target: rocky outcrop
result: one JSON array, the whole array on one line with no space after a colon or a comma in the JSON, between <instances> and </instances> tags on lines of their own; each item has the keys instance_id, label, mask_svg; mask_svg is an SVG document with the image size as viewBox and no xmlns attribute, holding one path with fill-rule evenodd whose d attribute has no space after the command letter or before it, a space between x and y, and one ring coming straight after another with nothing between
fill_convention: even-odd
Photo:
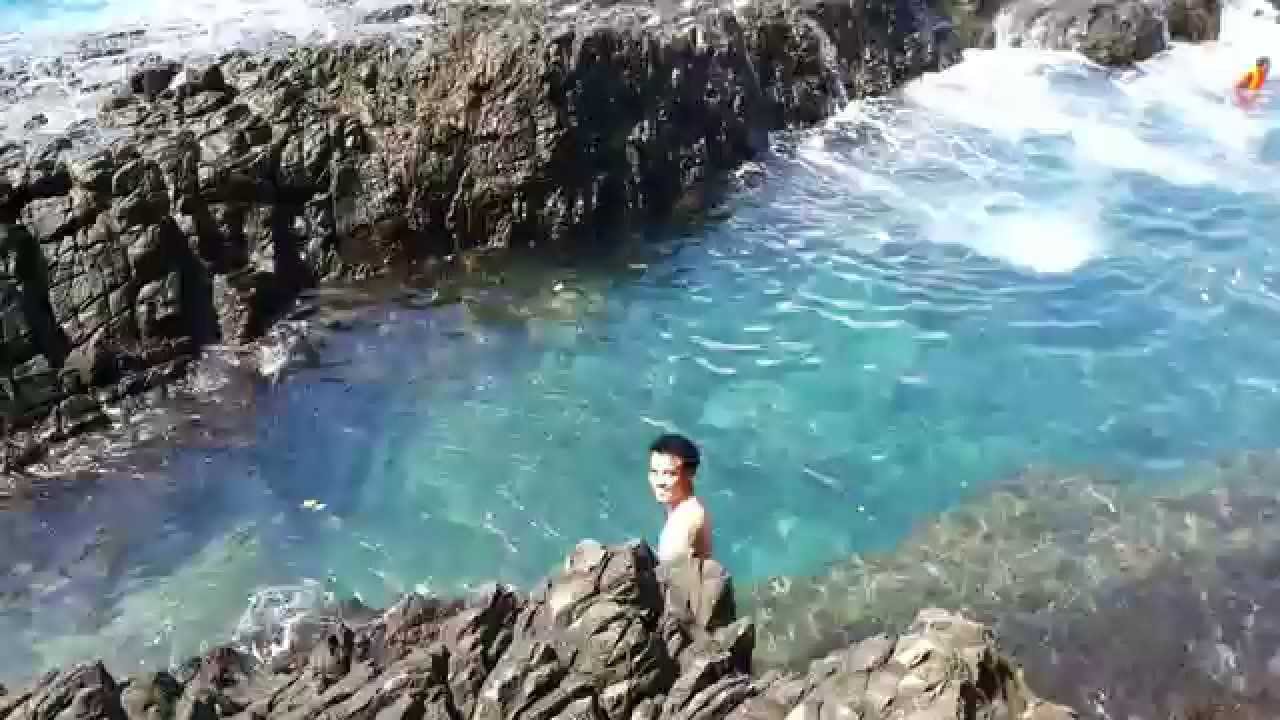
<instances>
[{"instance_id":1,"label":"rocky outcrop","mask_svg":"<svg viewBox=\"0 0 1280 720\"><path fill-rule=\"evenodd\" d=\"M956 14L966 40L970 45L993 46L1001 40L1013 47L1031 47L1080 52L1093 61L1106 66L1125 66L1148 59L1166 48L1170 39L1191 42L1214 41L1220 34L1222 8L1220 0L1016 0L996 10L997 3L958 4ZM1006 38L996 38L995 25L1002 25Z\"/></svg>"},{"instance_id":2,"label":"rocky outcrop","mask_svg":"<svg viewBox=\"0 0 1280 720\"><path fill-rule=\"evenodd\" d=\"M1078 51L1099 64L1111 66L1126 65L1147 59L1166 47L1165 6L1154 0L1020 0L1005 9L1010 45L1060 50Z\"/></svg>"},{"instance_id":3,"label":"rocky outcrop","mask_svg":"<svg viewBox=\"0 0 1280 720\"><path fill-rule=\"evenodd\" d=\"M383 44L294 49L281 56L233 54L206 68L159 62L142 69L103 106L98 120L38 147L0 146L0 324L3 328L0 397L7 423L6 462L20 466L48 443L102 421L101 405L170 381L197 348L209 342L242 343L258 337L308 288L320 282L414 267L480 247L578 254L611 246L629 228L699 210L713 202L730 169L764 148L769 130L816 123L846 98L883 92L917 74L949 62L954 52L949 26L921 0L843 0L798 4L756 0L729 10L703 4L690 10L602 3L567 14L554 6L529 11L471 3L435 8L434 29L414 46Z\"/></svg>"},{"instance_id":4,"label":"rocky outcrop","mask_svg":"<svg viewBox=\"0 0 1280 720\"><path fill-rule=\"evenodd\" d=\"M124 720L219 718L437 718L489 720L525 718L806 720L833 717L891 718L1015 718L1053 720L1076 717L1069 709L1040 700L1023 684L1015 667L998 652L992 634L982 625L942 610L922 610L904 633L873 636L814 661L803 673L752 674L755 628L747 618L735 619L731 581L714 562L695 561L660 570L646 544L606 547L581 543L558 573L527 597L498 586L466 602L449 603L417 595L406 596L389 610L359 623L350 615L295 630L287 649L274 658L256 659L251 651L221 647L171 672L160 671L118 683L100 663L47 673L33 687L0 695L0 720L31 720L60 717Z\"/></svg>"},{"instance_id":5,"label":"rocky outcrop","mask_svg":"<svg viewBox=\"0 0 1280 720\"><path fill-rule=\"evenodd\" d=\"M1220 37L1221 27L1222 5L1221 0L1171 0L1167 12L1167 20L1169 33L1172 39L1193 42L1215 41Z\"/></svg>"}]
</instances>

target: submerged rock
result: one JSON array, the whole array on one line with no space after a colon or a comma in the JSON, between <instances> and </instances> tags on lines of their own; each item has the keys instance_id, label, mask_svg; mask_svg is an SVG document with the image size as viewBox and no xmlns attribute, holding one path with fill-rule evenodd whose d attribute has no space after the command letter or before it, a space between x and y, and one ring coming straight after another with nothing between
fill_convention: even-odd
<instances>
[{"instance_id":1,"label":"submerged rock","mask_svg":"<svg viewBox=\"0 0 1280 720\"><path fill-rule=\"evenodd\" d=\"M756 630L748 618L735 618L732 585L714 561L687 561L671 568L658 567L651 549L641 542L607 547L585 541L566 559L563 569L526 597L498 586L459 604L409 594L389 610L363 623L327 620L278 658L264 662L231 647L218 648L172 672L152 673L118 684L99 663L46 674L34 687L0 696L0 718L11 720L62 717L140 720L155 718L467 718L501 720L524 718L805 720L829 717L894 718L1022 718L1056 720L1076 717L1070 709L1040 700L1022 681L1015 667L1001 654L988 627L938 608L921 611L902 634L882 633L831 653L800 672L751 673Z\"/></svg>"},{"instance_id":2,"label":"submerged rock","mask_svg":"<svg viewBox=\"0 0 1280 720\"><path fill-rule=\"evenodd\" d=\"M1276 570L1280 565L1280 453L1247 453L1200 466L1183 481L1162 480L1160 486L1080 472L1065 474L1035 468L920 527L891 551L871 553L835 563L819 576L782 578L745 588L740 607L757 622L759 645L755 659L760 668L805 668L812 658L865 636L909 623L920 604L962 608L975 620L987 622L1021 663L1027 681L1044 693L1099 718L1259 718L1280 716L1280 618L1267 610L1280 604Z\"/></svg>"},{"instance_id":3,"label":"submerged rock","mask_svg":"<svg viewBox=\"0 0 1280 720\"><path fill-rule=\"evenodd\" d=\"M958 49L949 23L925 1L879 0L792 3L752 0L728 8L705 2L681 5L600 3L525 9L471 3L408 5L369 20L383 22L417 13L429 16L418 45L378 41L338 47L302 47L273 56L235 52L204 68L157 60L138 70L101 107L97 124L106 144L83 128L39 146L0 146L0 310L3 329L0 394L6 422L3 465L22 466L53 442L102 421L101 404L170 382L203 344L246 344L261 337L305 289L327 280L355 279L483 247L571 255L612 247L630 226L700 213L732 182L732 170L764 149L769 130L816 124L848 98L883 92L954 60Z\"/></svg>"}]
</instances>

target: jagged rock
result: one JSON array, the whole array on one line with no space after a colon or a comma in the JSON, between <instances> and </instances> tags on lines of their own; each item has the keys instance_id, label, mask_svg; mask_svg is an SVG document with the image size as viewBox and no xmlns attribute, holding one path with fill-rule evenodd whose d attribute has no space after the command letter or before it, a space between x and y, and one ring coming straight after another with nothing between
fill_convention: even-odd
<instances>
[{"instance_id":1,"label":"jagged rock","mask_svg":"<svg viewBox=\"0 0 1280 720\"><path fill-rule=\"evenodd\" d=\"M176 706L182 695L182 687L170 673L161 671L134 679L122 693L121 702L128 720L167 720L174 717Z\"/></svg>"},{"instance_id":2,"label":"jagged rock","mask_svg":"<svg viewBox=\"0 0 1280 720\"><path fill-rule=\"evenodd\" d=\"M143 29L136 29L89 35L79 42L78 56L81 61L117 56L125 54L129 48L134 46L140 38L144 37L147 32Z\"/></svg>"},{"instance_id":3,"label":"jagged rock","mask_svg":"<svg viewBox=\"0 0 1280 720\"><path fill-rule=\"evenodd\" d=\"M1167 13L1167 23L1171 39L1193 42L1215 41L1220 37L1222 10L1222 3L1218 0L1171 0Z\"/></svg>"},{"instance_id":4,"label":"jagged rock","mask_svg":"<svg viewBox=\"0 0 1280 720\"><path fill-rule=\"evenodd\" d=\"M378 9L365 14L361 19L361 23L372 24L394 23L412 16L425 9L412 3L404 3L388 7Z\"/></svg>"},{"instance_id":5,"label":"jagged rock","mask_svg":"<svg viewBox=\"0 0 1280 720\"><path fill-rule=\"evenodd\" d=\"M955 27L955 34L965 47L992 47L996 44L995 19L1002 13L1008 13L1009 43L1016 47L1024 46L1063 50L1079 50L1095 61L1107 65L1125 65L1144 60L1165 48L1165 31L1170 39L1191 42L1215 41L1220 35L1222 8L1220 0L1015 0L952 0L947 8Z\"/></svg>"},{"instance_id":6,"label":"jagged rock","mask_svg":"<svg viewBox=\"0 0 1280 720\"><path fill-rule=\"evenodd\" d=\"M1009 14L1010 41L1012 45L1078 51L1099 64L1111 66L1127 65L1147 59L1166 47L1165 6L1158 0L1018 0L1002 11Z\"/></svg>"},{"instance_id":7,"label":"jagged rock","mask_svg":"<svg viewBox=\"0 0 1280 720\"><path fill-rule=\"evenodd\" d=\"M660 573L651 549L640 541L609 547L585 541L566 559L563 569L524 598L498 586L464 601L445 602L410 594L380 615L356 625L326 620L315 636L287 650L287 657L257 661L231 648L221 648L187 664L177 677L161 671L131 681L122 692L100 664L48 675L32 689L0 697L0 718L89 718L211 720L218 717L366 719L415 718L498 720L551 718L685 720L820 720L833 717L890 718L1026 718L1030 720L1068 720L1077 716L1067 708L1042 701L1026 687L1015 667L999 653L989 628L946 610L924 609L902 636L879 634L816 660L802 673L773 673L756 679L749 674L755 637L751 620L732 618L731 584L716 562L707 561ZM691 607L716 609L715 621L691 611L685 598L720 598ZM678 653L670 653L667 639L675 633L694 639Z\"/></svg>"},{"instance_id":8,"label":"jagged rock","mask_svg":"<svg viewBox=\"0 0 1280 720\"><path fill-rule=\"evenodd\" d=\"M9 259L0 291L5 346L0 371L6 410L7 463L20 466L54 440L87 425L94 393L118 396L167 382L204 343L247 344L259 338L290 309L301 291L327 280L359 278L478 248L580 254L608 247L633 226L701 212L732 182L731 171L765 147L769 130L818 123L846 98L880 93L957 58L951 23L925 0L752 1L723 6L706 0L688 5L590 3L582 9L431 3L389 11L428 13L427 37L416 47L378 41L338 47L302 47L271 56L235 51L208 65L192 68L154 58L101 104L97 124L123 133L106 148L84 146L83 128L38 147L0 146L0 247ZM85 54L112 54L130 35L86 44Z\"/></svg>"},{"instance_id":9,"label":"jagged rock","mask_svg":"<svg viewBox=\"0 0 1280 720\"><path fill-rule=\"evenodd\" d=\"M712 561L690 558L679 560L669 566L662 568L667 587L666 608L669 613L683 612L688 614L696 626L708 631L714 631L729 624L736 615L731 579L722 566ZM693 595L687 594L690 589L698 591Z\"/></svg>"},{"instance_id":10,"label":"jagged rock","mask_svg":"<svg viewBox=\"0 0 1280 720\"><path fill-rule=\"evenodd\" d=\"M57 720L74 718L78 720L127 720L120 702L120 689L105 668L99 663L79 666L65 672L52 671L44 676L33 689L15 695L16 702L5 714L3 704L0 704L0 716L8 720Z\"/></svg>"},{"instance_id":11,"label":"jagged rock","mask_svg":"<svg viewBox=\"0 0 1280 720\"><path fill-rule=\"evenodd\" d=\"M152 98L168 88L170 84L181 70L181 64L170 62L142 68L134 72L130 78L130 88L132 92Z\"/></svg>"},{"instance_id":12,"label":"jagged rock","mask_svg":"<svg viewBox=\"0 0 1280 720\"><path fill-rule=\"evenodd\" d=\"M245 709L255 700L252 674L253 666L250 659L242 653L230 648L219 648L192 662L193 676L184 683L185 687L176 705L176 716L183 720L193 720L233 715Z\"/></svg>"}]
</instances>

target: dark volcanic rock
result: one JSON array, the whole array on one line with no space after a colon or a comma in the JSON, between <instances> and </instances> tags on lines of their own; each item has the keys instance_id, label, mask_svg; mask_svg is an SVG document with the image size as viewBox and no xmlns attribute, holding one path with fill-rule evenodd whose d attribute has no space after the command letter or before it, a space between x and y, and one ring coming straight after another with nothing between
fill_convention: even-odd
<instances>
[{"instance_id":1,"label":"dark volcanic rock","mask_svg":"<svg viewBox=\"0 0 1280 720\"><path fill-rule=\"evenodd\" d=\"M47 673L33 688L0 697L0 718L7 720L54 720L58 718L74 718L88 720L127 720L120 699L120 687L101 664L77 666L68 671Z\"/></svg>"},{"instance_id":2,"label":"dark volcanic rock","mask_svg":"<svg viewBox=\"0 0 1280 720\"><path fill-rule=\"evenodd\" d=\"M200 345L214 340L233 346L260 338L304 290L322 281L365 276L479 248L507 248L578 255L611 246L631 227L700 211L715 201L733 169L765 147L769 130L817 123L848 97L885 92L917 74L950 63L957 51L950 25L923 0L840 0L797 4L756 0L732 11L700 4L695 10L599 3L557 18L565 9L516 10L475 4L405 7L391 13L430 12L436 23L418 48L386 44L293 49L278 57L232 53L211 67L186 67L156 60L133 74L123 92L103 102L98 125L116 138L106 148L87 144L85 128L38 148L0 147L0 300L4 337L0 384L6 419L5 465L22 465L53 441L101 420L100 404L168 382Z\"/></svg>"},{"instance_id":3,"label":"dark volcanic rock","mask_svg":"<svg viewBox=\"0 0 1280 720\"><path fill-rule=\"evenodd\" d=\"M1015 667L1000 655L987 627L942 610L922 610L903 635L880 634L834 652L798 673L749 674L755 636L752 622L732 617L732 592L721 568L709 560L659 573L650 547L641 543L604 547L586 541L566 561L563 570L526 597L498 587L462 603L445 603L411 594L384 613L358 625L330 620L274 661L258 662L240 651L223 647L187 664L179 677L164 672L145 675L120 688L99 664L46 675L34 688L0 696L0 718L7 720L65 717L141 720L156 718L265 718L545 720L555 717L613 720L644 718L671 720L818 720L831 717L1067 720L1076 716L1069 709L1040 700L1023 684Z\"/></svg>"},{"instance_id":4,"label":"dark volcanic rock","mask_svg":"<svg viewBox=\"0 0 1280 720\"><path fill-rule=\"evenodd\" d=\"M394 23L420 13L424 13L428 8L412 3L404 3L388 7L377 9L366 14L361 18L361 22L367 24L379 24Z\"/></svg>"},{"instance_id":5,"label":"dark volcanic rock","mask_svg":"<svg viewBox=\"0 0 1280 720\"><path fill-rule=\"evenodd\" d=\"M1219 39L1221 27L1222 3L1218 0L1172 0L1167 11L1168 28L1172 39L1194 42L1213 41Z\"/></svg>"},{"instance_id":6,"label":"dark volcanic rock","mask_svg":"<svg viewBox=\"0 0 1280 720\"><path fill-rule=\"evenodd\" d=\"M1147 59L1166 47L1165 7L1157 0L1020 0L1003 11L1008 13L1010 41L1012 45L1078 51L1099 64L1112 66L1127 65Z\"/></svg>"},{"instance_id":7,"label":"dark volcanic rock","mask_svg":"<svg viewBox=\"0 0 1280 720\"><path fill-rule=\"evenodd\" d=\"M142 95L150 99L168 88L181 69L180 64L170 62L145 67L135 71L130 78L130 89L133 93Z\"/></svg>"},{"instance_id":8,"label":"dark volcanic rock","mask_svg":"<svg viewBox=\"0 0 1280 720\"><path fill-rule=\"evenodd\" d=\"M955 24L955 33L965 47L994 47L1000 39L996 37L997 16L1004 15L1007 36L1003 40L1013 47L1035 47L1058 50L1079 51L1102 65L1123 66L1142 61L1165 49L1167 39L1196 42L1217 40L1220 34L1222 7L1220 0L1011 0L951 0L946 8Z\"/></svg>"}]
</instances>

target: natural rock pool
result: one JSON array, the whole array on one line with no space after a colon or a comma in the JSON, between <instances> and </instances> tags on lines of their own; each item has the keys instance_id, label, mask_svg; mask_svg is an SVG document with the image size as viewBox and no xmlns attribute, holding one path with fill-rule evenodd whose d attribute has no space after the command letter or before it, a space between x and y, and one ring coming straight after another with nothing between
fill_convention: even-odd
<instances>
[{"instance_id":1,"label":"natural rock pool","mask_svg":"<svg viewBox=\"0 0 1280 720\"><path fill-rule=\"evenodd\" d=\"M774 153L749 171L728 215L607 263L575 270L522 267L500 285L477 284L437 297L430 291L408 292L409 301L330 304L323 317L344 317L319 361L278 383L214 390L224 408L200 408L205 427L117 459L73 492L32 499L1 528L0 629L16 641L0 659L0 678L94 656L120 668L178 661L234 631L249 603L305 606L326 590L380 607L408 589L449 592L493 579L526 584L544 575L578 539L655 538L662 518L644 486L645 448L655 434L671 428L693 436L705 453L697 489L714 515L717 556L741 583L817 573L855 553L890 549L922 522L1032 462L1061 469L1106 466L1160 487L1192 463L1280 442L1277 227L1280 216L1276 104L1250 117L1221 102L1223 86L1279 35L1273 17L1231 8L1221 44L1176 48L1132 72L1106 73L1071 55L1008 49L973 51L965 63L913 83L898 97L855 104L818 132L778 139ZM212 359L203 370L215 385L224 370Z\"/></svg>"}]
</instances>

